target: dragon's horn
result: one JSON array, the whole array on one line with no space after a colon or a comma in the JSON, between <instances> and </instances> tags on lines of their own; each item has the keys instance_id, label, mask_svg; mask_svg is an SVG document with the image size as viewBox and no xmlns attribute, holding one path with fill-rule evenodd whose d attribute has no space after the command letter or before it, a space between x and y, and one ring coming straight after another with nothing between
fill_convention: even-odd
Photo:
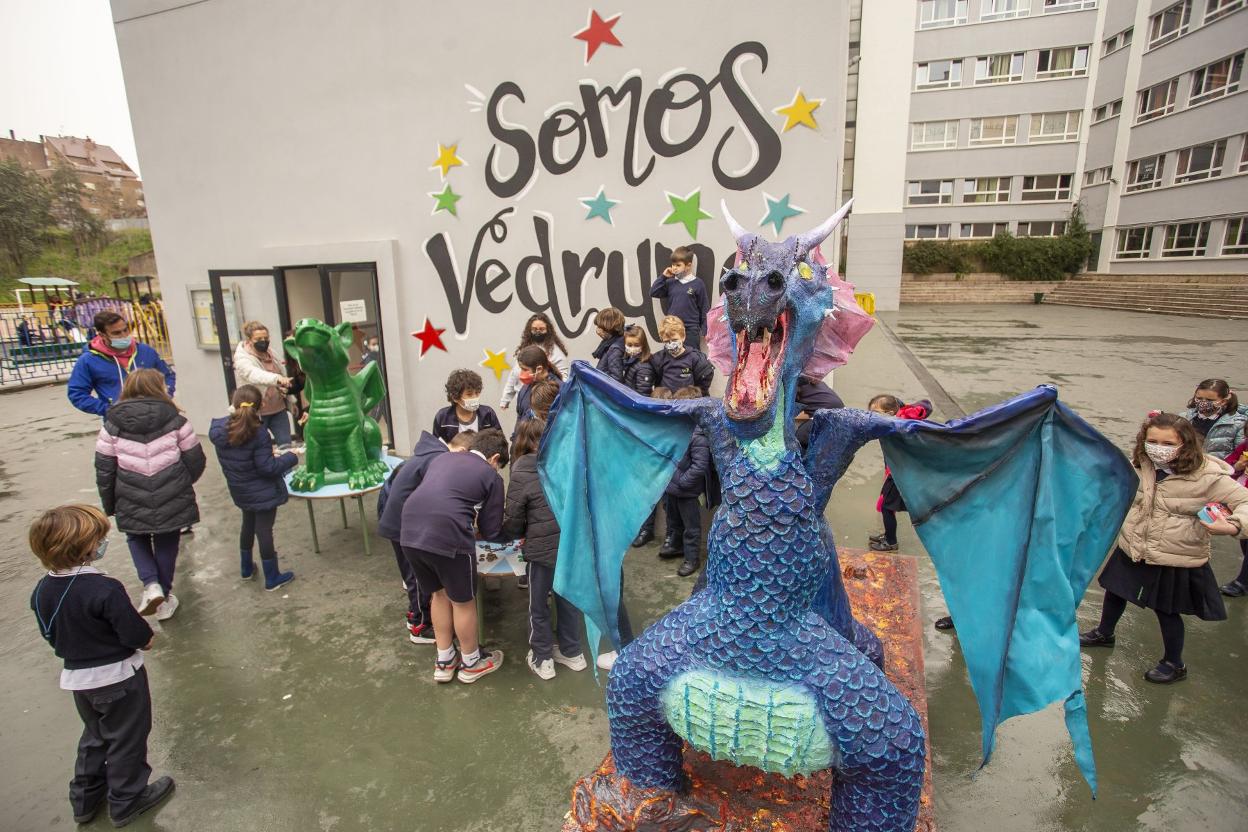
<instances>
[{"instance_id":1,"label":"dragon's horn","mask_svg":"<svg viewBox=\"0 0 1248 832\"><path fill-rule=\"evenodd\" d=\"M852 196L840 209L821 225L799 236L798 241L798 248L799 256L803 256L822 243L836 228L850 211L854 200Z\"/></svg>"},{"instance_id":2,"label":"dragon's horn","mask_svg":"<svg viewBox=\"0 0 1248 832\"><path fill-rule=\"evenodd\" d=\"M745 241L745 237L750 234L735 219L731 214L728 208L725 200L721 199L721 210L725 220L737 244L738 250L744 251Z\"/></svg>"}]
</instances>

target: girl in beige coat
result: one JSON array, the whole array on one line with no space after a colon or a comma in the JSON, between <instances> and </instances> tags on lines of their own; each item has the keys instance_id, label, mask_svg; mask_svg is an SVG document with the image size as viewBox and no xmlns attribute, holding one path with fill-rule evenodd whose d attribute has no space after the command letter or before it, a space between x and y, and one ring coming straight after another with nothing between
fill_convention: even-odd
<instances>
[{"instance_id":1,"label":"girl in beige coat","mask_svg":"<svg viewBox=\"0 0 1248 832\"><path fill-rule=\"evenodd\" d=\"M1151 416L1139 431L1132 460L1140 475L1140 485L1118 537L1117 546L1098 579L1106 591L1099 626L1079 637L1084 646L1113 646L1115 627L1128 602L1154 610L1160 624L1165 652L1158 666L1144 673L1146 681L1168 684L1186 678L1187 669L1181 660L1185 629L1180 615L1195 615L1207 621L1225 620L1226 612L1209 562L1211 533L1244 536L1248 525L1248 490L1231 478L1231 465L1203 453L1201 440L1188 420L1172 414L1162 413ZM1208 523L1196 516L1207 503L1220 503L1228 508L1231 516Z\"/></svg>"}]
</instances>

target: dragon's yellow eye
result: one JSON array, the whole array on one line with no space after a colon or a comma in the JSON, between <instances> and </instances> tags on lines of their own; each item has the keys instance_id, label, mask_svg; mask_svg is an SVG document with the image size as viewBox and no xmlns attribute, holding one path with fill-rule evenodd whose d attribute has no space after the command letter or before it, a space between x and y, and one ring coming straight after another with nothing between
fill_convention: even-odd
<instances>
[{"instance_id":1,"label":"dragon's yellow eye","mask_svg":"<svg viewBox=\"0 0 1248 832\"><path fill-rule=\"evenodd\" d=\"M813 272L810 266L805 262L800 262L798 265L798 270L800 277L806 280L811 280L813 277Z\"/></svg>"},{"instance_id":2,"label":"dragon's yellow eye","mask_svg":"<svg viewBox=\"0 0 1248 832\"><path fill-rule=\"evenodd\" d=\"M743 259L737 263L736 268L737 270L744 271L748 269L748 263Z\"/></svg>"}]
</instances>

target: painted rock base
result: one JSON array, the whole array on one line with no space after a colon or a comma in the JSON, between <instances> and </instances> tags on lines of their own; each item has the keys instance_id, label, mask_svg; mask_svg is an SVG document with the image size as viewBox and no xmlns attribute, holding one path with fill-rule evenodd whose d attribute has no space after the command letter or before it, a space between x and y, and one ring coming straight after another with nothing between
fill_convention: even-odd
<instances>
[{"instance_id":1,"label":"painted rock base","mask_svg":"<svg viewBox=\"0 0 1248 832\"><path fill-rule=\"evenodd\" d=\"M610 753L596 771L576 783L564 832L790 832L827 829L832 773L826 770L807 776L786 777L710 759L707 755L685 747L685 769L693 785L688 794L678 796L666 791L637 788L616 773ZM916 564L912 558L842 548L838 553L856 618L877 634L886 648L886 675L913 704L926 726L927 719ZM934 832L929 749L927 773L915 832Z\"/></svg>"}]
</instances>

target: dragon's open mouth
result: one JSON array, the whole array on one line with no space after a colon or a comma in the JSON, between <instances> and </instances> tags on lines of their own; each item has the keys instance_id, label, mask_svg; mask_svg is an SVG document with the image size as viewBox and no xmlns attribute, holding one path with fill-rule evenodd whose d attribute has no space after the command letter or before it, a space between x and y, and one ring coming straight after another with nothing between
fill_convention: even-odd
<instances>
[{"instance_id":1,"label":"dragon's open mouth","mask_svg":"<svg viewBox=\"0 0 1248 832\"><path fill-rule=\"evenodd\" d=\"M776 393L779 368L782 366L787 345L789 314L787 309L777 317L774 327L758 326L751 330L742 327L736 331L737 361L726 396L727 412L730 418L737 420L752 420L758 418L770 408Z\"/></svg>"}]
</instances>

